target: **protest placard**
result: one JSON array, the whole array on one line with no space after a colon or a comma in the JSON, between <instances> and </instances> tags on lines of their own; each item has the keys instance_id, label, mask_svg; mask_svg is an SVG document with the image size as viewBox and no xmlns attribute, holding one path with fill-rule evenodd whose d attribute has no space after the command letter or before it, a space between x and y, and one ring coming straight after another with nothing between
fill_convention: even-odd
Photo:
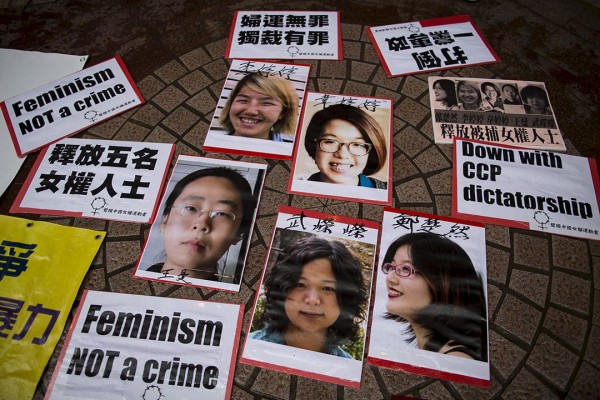
<instances>
[{"instance_id":1,"label":"protest placard","mask_svg":"<svg viewBox=\"0 0 600 400\"><path fill-rule=\"evenodd\" d=\"M105 232L95 231L0 215L0 318L0 399L32 399L39 380L60 338L82 281L105 236Z\"/></svg>"},{"instance_id":2,"label":"protest placard","mask_svg":"<svg viewBox=\"0 0 600 400\"><path fill-rule=\"evenodd\" d=\"M378 231L378 224L371 221L282 206L279 211L258 293L255 301L252 320L240 361L248 364L356 388L360 386L371 283Z\"/></svg>"},{"instance_id":3,"label":"protest placard","mask_svg":"<svg viewBox=\"0 0 600 400\"><path fill-rule=\"evenodd\" d=\"M18 156L21 157L59 139L69 136L139 105L144 101L138 89L119 56L27 92L3 101L0 105Z\"/></svg>"},{"instance_id":4,"label":"protest placard","mask_svg":"<svg viewBox=\"0 0 600 400\"><path fill-rule=\"evenodd\" d=\"M487 312L487 285L485 231L483 225L435 215L386 208L384 211L376 285L367 361L372 364L388 368L484 387L489 386L490 376Z\"/></svg>"},{"instance_id":5,"label":"protest placard","mask_svg":"<svg viewBox=\"0 0 600 400\"><path fill-rule=\"evenodd\" d=\"M456 16L366 28L368 33L387 75L390 77L425 72L429 72L453 68L499 62L500 60L468 15Z\"/></svg>"},{"instance_id":6,"label":"protest placard","mask_svg":"<svg viewBox=\"0 0 600 400\"><path fill-rule=\"evenodd\" d=\"M338 11L235 11L233 18L228 45L225 54L225 58L276 59L308 59L341 60L342 56L341 25Z\"/></svg>"},{"instance_id":7,"label":"protest placard","mask_svg":"<svg viewBox=\"0 0 600 400\"><path fill-rule=\"evenodd\" d=\"M301 107L303 103L311 66L306 65L240 60L232 60L231 66L203 145L203 151L223 152L279 159L291 159Z\"/></svg>"},{"instance_id":8,"label":"protest placard","mask_svg":"<svg viewBox=\"0 0 600 400\"><path fill-rule=\"evenodd\" d=\"M357 200L362 202L389 205L392 201L392 126L393 102L389 99L336 94L308 92L302 115L298 139L295 145L293 162L288 189L290 193L346 200Z\"/></svg>"},{"instance_id":9,"label":"protest placard","mask_svg":"<svg viewBox=\"0 0 600 400\"><path fill-rule=\"evenodd\" d=\"M596 160L588 158L537 150L532 150L508 146L492 145L465 139L455 139L454 154L452 206L452 215L482 222L563 235L596 240L600 240L600 214L599 210L600 188Z\"/></svg>"},{"instance_id":10,"label":"protest placard","mask_svg":"<svg viewBox=\"0 0 600 400\"><path fill-rule=\"evenodd\" d=\"M454 137L479 140L491 143L499 143L539 149L565 150L566 147L557 123L544 82L489 79L442 77L428 77L428 79L435 143L452 143Z\"/></svg>"},{"instance_id":11,"label":"protest placard","mask_svg":"<svg viewBox=\"0 0 600 400\"><path fill-rule=\"evenodd\" d=\"M0 92L0 101L16 96L22 93L43 85L70 74L81 70L89 56L70 55L11 49L0 49ZM3 172L0 176L0 194L4 193L25 160L18 157L9 132L3 113L0 113L0 168Z\"/></svg>"},{"instance_id":12,"label":"protest placard","mask_svg":"<svg viewBox=\"0 0 600 400\"><path fill-rule=\"evenodd\" d=\"M45 398L60 400L89 399L105 400L118 399L230 399L233 376L244 305L93 291L85 291L54 372L50 386Z\"/></svg>"},{"instance_id":13,"label":"protest placard","mask_svg":"<svg viewBox=\"0 0 600 400\"><path fill-rule=\"evenodd\" d=\"M174 144L81 139L69 138L55 143L43 149L10 210L14 213L33 213L96 218L146 223L150 222L156 210L160 193L174 149Z\"/></svg>"},{"instance_id":14,"label":"protest placard","mask_svg":"<svg viewBox=\"0 0 600 400\"><path fill-rule=\"evenodd\" d=\"M134 277L166 283L212 288L230 291L239 291L266 171L266 164L251 163L190 156L179 156L159 208L159 213L154 221L135 271Z\"/></svg>"}]
</instances>

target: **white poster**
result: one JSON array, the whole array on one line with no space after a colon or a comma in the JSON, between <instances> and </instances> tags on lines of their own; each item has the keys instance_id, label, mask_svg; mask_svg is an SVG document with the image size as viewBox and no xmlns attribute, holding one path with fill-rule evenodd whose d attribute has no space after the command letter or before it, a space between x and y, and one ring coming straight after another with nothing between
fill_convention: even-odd
<instances>
[{"instance_id":1,"label":"white poster","mask_svg":"<svg viewBox=\"0 0 600 400\"><path fill-rule=\"evenodd\" d=\"M251 163L191 156L179 156L162 199L158 214L154 221L135 271L134 277L158 282L218 289L229 291L239 291L266 172L266 164Z\"/></svg>"},{"instance_id":2,"label":"white poster","mask_svg":"<svg viewBox=\"0 0 600 400\"><path fill-rule=\"evenodd\" d=\"M288 187L290 193L387 205L392 204L392 131L393 101L389 99L335 94L308 92L307 94L293 160L292 170Z\"/></svg>"},{"instance_id":3,"label":"white poster","mask_svg":"<svg viewBox=\"0 0 600 400\"><path fill-rule=\"evenodd\" d=\"M369 35L388 77L419 73L429 72L472 65L492 63L500 61L469 16L463 15L450 17L373 27L367 28Z\"/></svg>"},{"instance_id":4,"label":"white poster","mask_svg":"<svg viewBox=\"0 0 600 400\"><path fill-rule=\"evenodd\" d=\"M283 206L279 210L275 229L254 306L253 315L240 361L248 364L356 388L360 387L372 275L379 224L369 221Z\"/></svg>"},{"instance_id":5,"label":"white poster","mask_svg":"<svg viewBox=\"0 0 600 400\"><path fill-rule=\"evenodd\" d=\"M596 160L588 158L537 150L530 150L506 146L495 146L479 142L462 139L455 139L454 156L452 215L488 223L595 240L600 240L600 213L599 208L600 188Z\"/></svg>"},{"instance_id":6,"label":"white poster","mask_svg":"<svg viewBox=\"0 0 600 400\"><path fill-rule=\"evenodd\" d=\"M55 141L78 132L88 127L115 116L143 103L142 97L120 57L116 57L106 61L4 101L0 105L9 129L17 153L20 157Z\"/></svg>"},{"instance_id":7,"label":"white poster","mask_svg":"<svg viewBox=\"0 0 600 400\"><path fill-rule=\"evenodd\" d=\"M564 151L566 148L553 111L544 82L491 79L463 78L431 76L428 79L435 143L452 143L454 137L532 148Z\"/></svg>"},{"instance_id":8,"label":"white poster","mask_svg":"<svg viewBox=\"0 0 600 400\"><path fill-rule=\"evenodd\" d=\"M203 151L223 152L270 158L291 159L293 150L301 107L304 101L310 70L308 65L277 63L235 59L232 63L203 145Z\"/></svg>"},{"instance_id":9,"label":"white poster","mask_svg":"<svg viewBox=\"0 0 600 400\"><path fill-rule=\"evenodd\" d=\"M369 345L368 362L379 366L472 385L488 387L490 382L487 305L487 286L485 231L483 225L439 216L386 208L384 212Z\"/></svg>"},{"instance_id":10,"label":"white poster","mask_svg":"<svg viewBox=\"0 0 600 400\"><path fill-rule=\"evenodd\" d=\"M309 59L342 60L342 53L341 29L338 11L236 11L233 18L230 36L225 58L276 59Z\"/></svg>"},{"instance_id":11,"label":"white poster","mask_svg":"<svg viewBox=\"0 0 600 400\"><path fill-rule=\"evenodd\" d=\"M69 55L16 50L12 49L0 49L0 71L4 71L0 76L0 101L4 100L48 83L65 76L81 70L89 56ZM0 170L4 171L0 176L0 193L1 195L11 183L25 159L18 157L10 136L3 114L0 114Z\"/></svg>"},{"instance_id":12,"label":"white poster","mask_svg":"<svg viewBox=\"0 0 600 400\"><path fill-rule=\"evenodd\" d=\"M11 208L11 213L33 213L105 219L145 223L150 222L156 210L160 193L174 149L174 144L82 139L68 138L55 143L43 149L38 157L34 166Z\"/></svg>"},{"instance_id":13,"label":"white poster","mask_svg":"<svg viewBox=\"0 0 600 400\"><path fill-rule=\"evenodd\" d=\"M100 400L159 399L230 399L235 362L243 312L243 305L93 291L86 291L77 312L62 350L45 399L68 400L96 399Z\"/></svg>"}]
</instances>

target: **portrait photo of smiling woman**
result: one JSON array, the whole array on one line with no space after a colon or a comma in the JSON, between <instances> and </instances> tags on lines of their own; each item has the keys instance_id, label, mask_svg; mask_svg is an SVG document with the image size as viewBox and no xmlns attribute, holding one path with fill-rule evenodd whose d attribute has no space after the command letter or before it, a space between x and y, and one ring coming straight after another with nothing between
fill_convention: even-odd
<instances>
[{"instance_id":1,"label":"portrait photo of smiling woman","mask_svg":"<svg viewBox=\"0 0 600 400\"><path fill-rule=\"evenodd\" d=\"M385 209L383 217L377 281L369 348L369 363L401 370L414 371L416 367L423 375L486 386L489 381L488 319L487 314L485 228L482 224L429 214L391 209Z\"/></svg>"},{"instance_id":2,"label":"portrait photo of smiling woman","mask_svg":"<svg viewBox=\"0 0 600 400\"><path fill-rule=\"evenodd\" d=\"M352 199L383 204L389 204L391 192L390 153L391 102L386 99L365 98L355 97L348 101L346 96L315 93L308 93L306 107L301 127L301 145L297 146L289 189L293 193L303 193L342 199Z\"/></svg>"},{"instance_id":3,"label":"portrait photo of smiling woman","mask_svg":"<svg viewBox=\"0 0 600 400\"><path fill-rule=\"evenodd\" d=\"M241 60L233 60L202 148L208 151L220 151L285 159L291 157L300 112L300 108L308 78L310 67L303 65L295 65L291 68L290 64L257 62Z\"/></svg>"},{"instance_id":4,"label":"portrait photo of smiling woman","mask_svg":"<svg viewBox=\"0 0 600 400\"><path fill-rule=\"evenodd\" d=\"M155 220L136 272L137 277L153 278L165 282L233 289L239 287L251 231L264 176L264 166L257 164L228 162L197 157L180 156L160 208L160 213Z\"/></svg>"}]
</instances>

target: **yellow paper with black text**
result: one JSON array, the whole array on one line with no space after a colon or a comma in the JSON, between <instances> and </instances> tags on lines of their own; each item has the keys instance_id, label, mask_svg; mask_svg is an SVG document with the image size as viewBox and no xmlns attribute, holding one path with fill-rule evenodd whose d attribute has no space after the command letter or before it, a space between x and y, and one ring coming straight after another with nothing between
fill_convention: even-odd
<instances>
[{"instance_id":1,"label":"yellow paper with black text","mask_svg":"<svg viewBox=\"0 0 600 400\"><path fill-rule=\"evenodd\" d=\"M104 232L66 226L0 215L0 389L0 399L23 399L32 398L39 380L51 355L62 333L72 305L82 281L105 236Z\"/></svg>"}]
</instances>

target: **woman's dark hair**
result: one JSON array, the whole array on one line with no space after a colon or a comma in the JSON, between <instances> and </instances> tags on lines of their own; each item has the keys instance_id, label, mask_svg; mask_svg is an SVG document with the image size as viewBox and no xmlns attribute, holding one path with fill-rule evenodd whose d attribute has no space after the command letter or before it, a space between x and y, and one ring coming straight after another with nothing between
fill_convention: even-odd
<instances>
[{"instance_id":1,"label":"woman's dark hair","mask_svg":"<svg viewBox=\"0 0 600 400\"><path fill-rule=\"evenodd\" d=\"M326 123L332 120L338 119L346 121L350 123L358 129L366 142L373 145L373 149L369 152L367 162L363 174L370 175L380 170L385 164L387 156L387 150L386 139L380 126L376 120L360 109L356 107L344 104L335 104L317 112L313 115L307 128L304 142L305 148L310 157L314 159L315 157L317 145L316 139L320 138Z\"/></svg>"},{"instance_id":2,"label":"woman's dark hair","mask_svg":"<svg viewBox=\"0 0 600 400\"><path fill-rule=\"evenodd\" d=\"M276 263L266 272L263 284L265 289L266 302L263 319L267 326L270 333L275 331L282 332L287 328L290 322L286 314L284 306L288 294L299 282L304 265L316 259L325 259L330 262L336 281L336 292L337 300L340 310L340 315L333 325L328 328L326 344L328 353L340 344L355 341L358 337L359 328L358 323L365 318L365 308L367 301L367 292L360 263L342 243L315 237L307 237L290 244L287 248L283 249Z\"/></svg>"},{"instance_id":3,"label":"woman's dark hair","mask_svg":"<svg viewBox=\"0 0 600 400\"><path fill-rule=\"evenodd\" d=\"M232 169L224 167L216 167L212 168L208 168L195 171L187 175L177 182L173 189L167 198L163 212L163 219L168 216L176 200L187 185L201 178L208 177L215 177L224 178L230 181L237 189L239 194L242 207L242 216L241 223L238 230L239 235L245 234L248 230L252 223L256 201L253 197L250 185L246 179L239 173Z\"/></svg>"},{"instance_id":4,"label":"woman's dark hair","mask_svg":"<svg viewBox=\"0 0 600 400\"><path fill-rule=\"evenodd\" d=\"M478 360L487 361L487 344L486 307L482 282L466 252L457 244L449 239L432 233L419 232L407 234L395 240L388 248L383 259L383 263L391 262L400 247L406 246L414 267L427 282L432 302L417 313L413 320L417 324L431 331L430 335L423 349L438 352L445 344L467 348L459 350ZM407 322L403 317L388 314L387 317ZM409 327L412 337L408 341L414 340L414 332Z\"/></svg>"},{"instance_id":5,"label":"woman's dark hair","mask_svg":"<svg viewBox=\"0 0 600 400\"><path fill-rule=\"evenodd\" d=\"M434 82L433 86L439 84L442 89L446 92L446 97L443 101L445 102L447 107L457 106L458 103L456 93L456 88L454 82L448 79L439 79Z\"/></svg>"},{"instance_id":6,"label":"woman's dark hair","mask_svg":"<svg viewBox=\"0 0 600 400\"><path fill-rule=\"evenodd\" d=\"M538 97L542 98L545 102L546 106L549 106L549 102L547 94L542 88L535 86L530 86L532 85L524 87L521 91L521 97L524 102L527 102L527 99L533 97Z\"/></svg>"}]
</instances>

